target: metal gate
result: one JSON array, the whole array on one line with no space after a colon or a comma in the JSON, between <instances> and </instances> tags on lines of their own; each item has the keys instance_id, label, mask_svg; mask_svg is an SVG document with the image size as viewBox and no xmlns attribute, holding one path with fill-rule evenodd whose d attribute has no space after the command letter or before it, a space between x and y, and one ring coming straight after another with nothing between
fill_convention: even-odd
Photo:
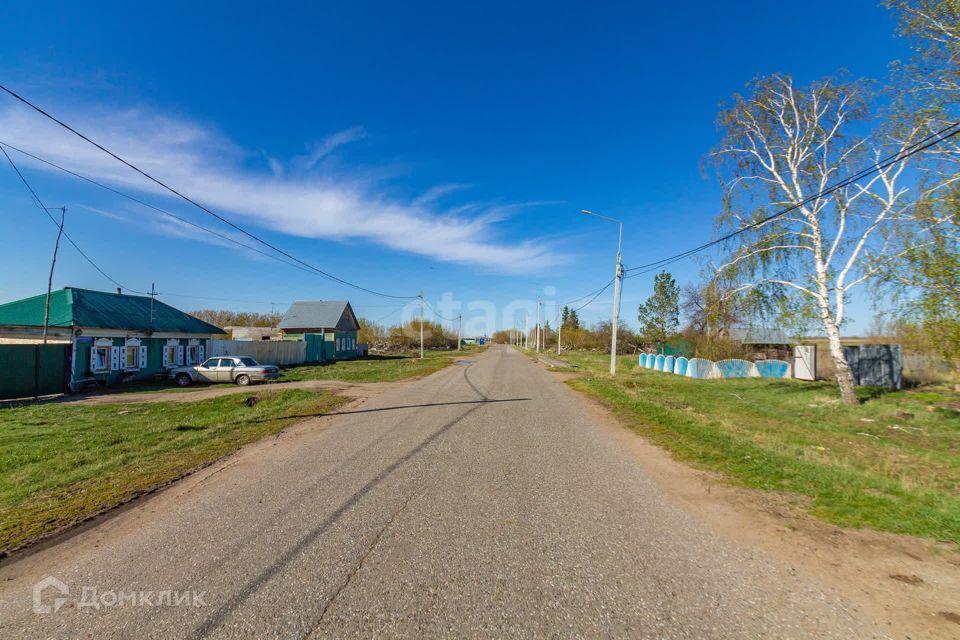
<instances>
[{"instance_id":1,"label":"metal gate","mask_svg":"<svg viewBox=\"0 0 960 640\"><path fill-rule=\"evenodd\" d=\"M816 345L798 345L794 347L794 366L793 364L794 377L798 379L811 381L816 380Z\"/></svg>"},{"instance_id":2,"label":"metal gate","mask_svg":"<svg viewBox=\"0 0 960 640\"><path fill-rule=\"evenodd\" d=\"M0 399L11 399L63 393L66 389L69 379L68 366L71 344L6 344L0 346Z\"/></svg>"}]
</instances>

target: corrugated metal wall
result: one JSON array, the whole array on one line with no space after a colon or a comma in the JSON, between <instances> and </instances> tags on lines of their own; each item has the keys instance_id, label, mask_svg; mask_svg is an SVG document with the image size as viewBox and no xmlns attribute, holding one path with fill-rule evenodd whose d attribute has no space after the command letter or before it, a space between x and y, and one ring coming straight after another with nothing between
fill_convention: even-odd
<instances>
[{"instance_id":1,"label":"corrugated metal wall","mask_svg":"<svg viewBox=\"0 0 960 640\"><path fill-rule=\"evenodd\" d=\"M31 397L35 395L47 395L65 392L68 380L67 362L71 346L67 344L27 344L19 345L7 344L0 346L0 399L9 399ZM37 378L37 367L39 358L39 378Z\"/></svg>"},{"instance_id":2,"label":"corrugated metal wall","mask_svg":"<svg viewBox=\"0 0 960 640\"><path fill-rule=\"evenodd\" d=\"M877 386L895 389L900 389L902 385L903 360L901 346L894 344L866 344L844 347L844 353L853 374L855 385Z\"/></svg>"},{"instance_id":3,"label":"corrugated metal wall","mask_svg":"<svg viewBox=\"0 0 960 640\"><path fill-rule=\"evenodd\" d=\"M264 364L286 365L293 364L300 364L306 361L306 342L284 341L244 341L222 340L208 340L206 357L231 355L236 356L249 356Z\"/></svg>"}]
</instances>

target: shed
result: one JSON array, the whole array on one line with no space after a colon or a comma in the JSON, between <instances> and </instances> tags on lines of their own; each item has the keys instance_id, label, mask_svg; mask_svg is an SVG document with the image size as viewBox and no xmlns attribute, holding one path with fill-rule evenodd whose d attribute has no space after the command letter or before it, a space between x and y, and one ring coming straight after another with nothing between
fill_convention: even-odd
<instances>
[{"instance_id":1,"label":"shed","mask_svg":"<svg viewBox=\"0 0 960 640\"><path fill-rule=\"evenodd\" d=\"M790 339L786 332L779 328L773 328L742 325L730 327L729 332L729 337L734 340L739 341L746 349L754 360L773 359L788 360L791 356L791 346L795 341Z\"/></svg>"},{"instance_id":2,"label":"shed","mask_svg":"<svg viewBox=\"0 0 960 640\"><path fill-rule=\"evenodd\" d=\"M71 345L67 354L70 388L75 389L87 382L111 383L118 380L148 379L178 365L199 363L204 359L207 340L224 335L221 329L191 316L163 302L148 297L69 287L51 292L47 339ZM46 294L36 296L0 305L0 339L25 343L39 343L42 337L45 310Z\"/></svg>"},{"instance_id":3,"label":"shed","mask_svg":"<svg viewBox=\"0 0 960 640\"><path fill-rule=\"evenodd\" d=\"M348 301L294 301L278 325L285 340L301 340L307 342L307 361L315 361L353 359L357 357L357 342L359 323Z\"/></svg>"}]
</instances>

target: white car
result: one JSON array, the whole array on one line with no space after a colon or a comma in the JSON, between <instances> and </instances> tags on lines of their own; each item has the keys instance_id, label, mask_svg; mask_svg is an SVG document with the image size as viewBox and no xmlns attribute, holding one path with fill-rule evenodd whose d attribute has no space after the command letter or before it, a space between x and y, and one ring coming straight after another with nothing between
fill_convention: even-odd
<instances>
[{"instance_id":1,"label":"white car","mask_svg":"<svg viewBox=\"0 0 960 640\"><path fill-rule=\"evenodd\" d=\"M185 387L195 383L210 383L231 382L244 387L252 382L274 380L279 377L279 368L274 365L261 365L254 358L247 356L217 356L209 358L201 364L174 368L168 374L180 387Z\"/></svg>"}]
</instances>

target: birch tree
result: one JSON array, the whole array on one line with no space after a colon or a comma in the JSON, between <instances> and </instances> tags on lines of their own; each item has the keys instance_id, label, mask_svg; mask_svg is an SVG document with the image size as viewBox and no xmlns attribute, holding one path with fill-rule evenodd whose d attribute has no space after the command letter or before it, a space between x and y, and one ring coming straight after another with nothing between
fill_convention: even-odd
<instances>
[{"instance_id":1,"label":"birch tree","mask_svg":"<svg viewBox=\"0 0 960 640\"><path fill-rule=\"evenodd\" d=\"M868 108L868 86L862 83L825 80L800 89L788 75L777 75L752 82L748 96L736 95L717 120L723 139L713 153L724 191L724 210L717 220L720 234L742 231L728 243L726 260L716 269L716 278L727 283L731 294L761 288L795 299L798 309L815 313L827 338L843 401L848 404L857 404L852 375L841 345L840 332L846 318L851 292L869 282L893 262L903 258L903 250L893 250L894 226L910 223L912 214L906 187L902 185L909 161L898 162L824 196L828 188L863 168L907 147L918 133L916 127L897 136L869 132L874 124ZM788 208L792 210L775 218L770 215Z\"/></svg>"}]
</instances>

